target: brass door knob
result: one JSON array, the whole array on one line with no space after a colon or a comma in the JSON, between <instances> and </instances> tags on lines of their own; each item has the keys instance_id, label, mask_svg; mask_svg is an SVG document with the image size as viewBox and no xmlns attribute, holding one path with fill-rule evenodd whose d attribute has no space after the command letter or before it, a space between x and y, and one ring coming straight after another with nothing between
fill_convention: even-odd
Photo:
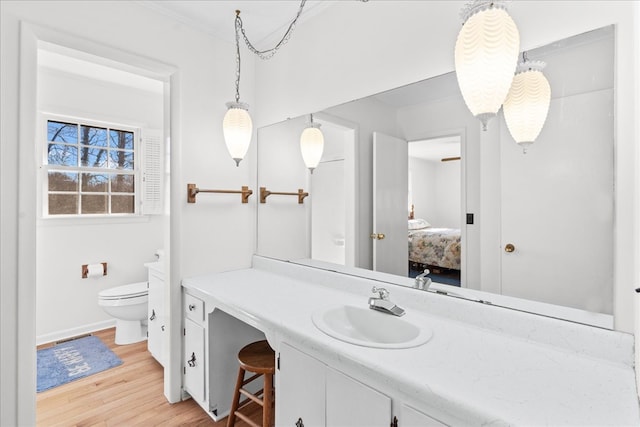
<instances>
[{"instance_id":1,"label":"brass door knob","mask_svg":"<svg viewBox=\"0 0 640 427\"><path fill-rule=\"evenodd\" d=\"M515 251L515 246L513 244L509 243L507 244L506 245L504 249L506 251L504 252L511 253Z\"/></svg>"},{"instance_id":2,"label":"brass door knob","mask_svg":"<svg viewBox=\"0 0 640 427\"><path fill-rule=\"evenodd\" d=\"M385 234L381 233L373 233L370 235L371 239L378 240L383 240L385 238Z\"/></svg>"}]
</instances>

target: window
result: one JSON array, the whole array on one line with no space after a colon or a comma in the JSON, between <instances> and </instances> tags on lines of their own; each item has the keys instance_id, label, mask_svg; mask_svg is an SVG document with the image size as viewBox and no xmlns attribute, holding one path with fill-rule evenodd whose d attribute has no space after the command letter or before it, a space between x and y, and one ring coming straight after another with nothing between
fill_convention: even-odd
<instances>
[{"instance_id":1,"label":"window","mask_svg":"<svg viewBox=\"0 0 640 427\"><path fill-rule=\"evenodd\" d=\"M113 126L73 120L47 118L47 141L45 161L46 179L46 190L45 213L50 216L63 215L104 215L137 214L137 192L140 158L137 148L138 130L117 125Z\"/></svg>"}]
</instances>

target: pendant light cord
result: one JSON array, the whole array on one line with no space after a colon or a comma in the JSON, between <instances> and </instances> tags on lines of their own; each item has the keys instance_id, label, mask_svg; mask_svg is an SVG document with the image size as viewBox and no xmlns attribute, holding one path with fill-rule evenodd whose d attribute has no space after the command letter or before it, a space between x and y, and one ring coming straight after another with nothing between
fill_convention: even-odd
<instances>
[{"instance_id":1,"label":"pendant light cord","mask_svg":"<svg viewBox=\"0 0 640 427\"><path fill-rule=\"evenodd\" d=\"M297 22L303 11L306 1L307 0L301 0L300 6L296 15L292 22L290 23L286 32L277 44L273 48L265 50L257 50L249 40L243 27L242 20L239 15L239 11L236 11L236 19L235 24L237 41L239 37L238 32L242 34L244 40L249 50L264 60L271 59L282 46L288 42L295 28Z\"/></svg>"},{"instance_id":2,"label":"pendant light cord","mask_svg":"<svg viewBox=\"0 0 640 427\"><path fill-rule=\"evenodd\" d=\"M236 94L235 98L237 103L239 103L240 96L239 91L240 83L241 65L241 61L239 43L239 32L242 24L239 16L240 14L240 10L236 10L235 30L236 52L236 79L235 84Z\"/></svg>"},{"instance_id":3,"label":"pendant light cord","mask_svg":"<svg viewBox=\"0 0 640 427\"><path fill-rule=\"evenodd\" d=\"M261 51L255 48L248 38L244 29L242 20L240 17L240 10L236 10L235 27L236 55L236 80L235 82L236 94L235 98L237 103L239 103L240 97L239 91L240 83L241 66L240 47L240 34L242 34L243 39L249 50L264 60L267 60L274 56L277 51L285 44L289 41L297 22L303 11L306 1L307 0L301 0L301 2L297 13L284 35L281 39L273 48Z\"/></svg>"}]
</instances>

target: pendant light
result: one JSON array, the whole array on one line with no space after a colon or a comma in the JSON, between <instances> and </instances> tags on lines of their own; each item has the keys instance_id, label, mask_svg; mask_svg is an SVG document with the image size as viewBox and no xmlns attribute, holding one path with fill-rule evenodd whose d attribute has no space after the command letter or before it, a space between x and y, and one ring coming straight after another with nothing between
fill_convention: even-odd
<instances>
[{"instance_id":1,"label":"pendant light","mask_svg":"<svg viewBox=\"0 0 640 427\"><path fill-rule=\"evenodd\" d=\"M230 102L226 104L228 108L223 120L223 132L226 146L232 158L236 163L237 167L247 152L250 144L252 133L252 121L248 111L248 104L240 102L240 97L239 93L241 64L239 44L239 31L241 27L240 11L236 9L235 29L236 51L236 80L235 84L236 92L235 102Z\"/></svg>"},{"instance_id":2,"label":"pendant light","mask_svg":"<svg viewBox=\"0 0 640 427\"><path fill-rule=\"evenodd\" d=\"M324 145L324 136L320 129L321 124L313 122L313 115L310 115L310 121L307 126L303 131L300 138L300 147L302 156L305 164L310 171L311 174L316 167L317 167L322 157Z\"/></svg>"},{"instance_id":3,"label":"pendant light","mask_svg":"<svg viewBox=\"0 0 640 427\"><path fill-rule=\"evenodd\" d=\"M460 13L464 23L455 43L455 68L459 86L466 104L473 115L481 121L483 130L487 129L487 121L496 115L508 93L517 63L520 42L518 29L506 9L504 1L475 0L467 5Z\"/></svg>"},{"instance_id":4,"label":"pendant light","mask_svg":"<svg viewBox=\"0 0 640 427\"><path fill-rule=\"evenodd\" d=\"M533 143L540 133L548 114L551 92L549 83L542 71L546 64L542 61L527 61L526 54L523 52L523 60L518 66L508 95L503 106L503 111L506 123L510 133L516 142L523 147L523 153Z\"/></svg>"},{"instance_id":5,"label":"pendant light","mask_svg":"<svg viewBox=\"0 0 640 427\"><path fill-rule=\"evenodd\" d=\"M239 88L240 84L241 61L239 43L241 34L249 50L264 60L269 59L278 51L281 46L287 43L304 8L306 0L302 0L299 7L296 15L282 38L273 48L261 51L255 48L247 38L240 15L240 10L236 10L235 25L236 59L236 76L235 87L236 91L235 102L230 102L226 104L228 108L223 120L223 132L226 146L230 154L237 166L247 153L251 140L253 130L251 118L248 109L248 104L240 102Z\"/></svg>"}]
</instances>

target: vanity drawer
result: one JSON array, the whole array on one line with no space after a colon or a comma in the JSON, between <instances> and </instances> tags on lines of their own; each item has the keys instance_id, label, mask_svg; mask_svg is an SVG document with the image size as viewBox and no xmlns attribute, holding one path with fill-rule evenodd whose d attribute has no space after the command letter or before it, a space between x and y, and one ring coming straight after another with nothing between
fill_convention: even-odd
<instances>
[{"instance_id":1,"label":"vanity drawer","mask_svg":"<svg viewBox=\"0 0 640 427\"><path fill-rule=\"evenodd\" d=\"M184 312L187 318L200 323L204 321L204 302L201 300L188 294L184 294Z\"/></svg>"}]
</instances>

